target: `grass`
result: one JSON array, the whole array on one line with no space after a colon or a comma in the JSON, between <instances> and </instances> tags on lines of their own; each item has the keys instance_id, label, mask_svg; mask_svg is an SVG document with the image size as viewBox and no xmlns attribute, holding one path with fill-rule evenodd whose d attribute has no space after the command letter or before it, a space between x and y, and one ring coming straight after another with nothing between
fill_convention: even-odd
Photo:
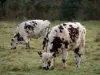
<instances>
[{"instance_id":1,"label":"grass","mask_svg":"<svg viewBox=\"0 0 100 75\"><path fill-rule=\"evenodd\" d=\"M81 22L86 28L87 29L86 42L86 46L84 51L84 55L82 57L82 62L81 67L80 69L76 68L75 59L73 51L69 51L69 55L67 61L68 67L65 69L63 69L61 60L61 56L58 57L56 63L55 69L54 70L50 70L46 71L39 68L41 65L39 55L38 57L37 52L41 50L41 39L32 39L30 45L31 43L31 49L25 49L25 47L24 43L23 43L19 45L18 46L16 50L11 50L10 47L10 39L12 36L13 31L16 29L16 25L20 22L10 21L1 21L0 24L0 75L100 75L100 41L97 40L100 40L99 34L100 32L100 21L91 21ZM54 21L56 22L52 22L52 27L56 24L58 24L62 22L60 21Z\"/></svg>"}]
</instances>

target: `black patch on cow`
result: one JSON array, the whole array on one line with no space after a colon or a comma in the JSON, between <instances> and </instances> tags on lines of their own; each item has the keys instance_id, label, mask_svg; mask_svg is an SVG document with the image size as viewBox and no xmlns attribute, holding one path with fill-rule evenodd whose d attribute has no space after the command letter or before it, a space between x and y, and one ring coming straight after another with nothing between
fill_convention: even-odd
<instances>
[{"instance_id":1,"label":"black patch on cow","mask_svg":"<svg viewBox=\"0 0 100 75\"><path fill-rule=\"evenodd\" d=\"M67 25L63 23L63 26L65 26Z\"/></svg>"},{"instance_id":2,"label":"black patch on cow","mask_svg":"<svg viewBox=\"0 0 100 75\"><path fill-rule=\"evenodd\" d=\"M46 45L46 41L47 41L45 37L42 43L42 47L43 45L42 49L44 50L44 49Z\"/></svg>"},{"instance_id":3,"label":"black patch on cow","mask_svg":"<svg viewBox=\"0 0 100 75\"><path fill-rule=\"evenodd\" d=\"M79 47L75 49L74 52L79 55L80 58L81 56L81 54L79 52Z\"/></svg>"},{"instance_id":4,"label":"black patch on cow","mask_svg":"<svg viewBox=\"0 0 100 75\"><path fill-rule=\"evenodd\" d=\"M33 27L36 27L37 23L36 21L32 21L33 25Z\"/></svg>"},{"instance_id":5,"label":"black patch on cow","mask_svg":"<svg viewBox=\"0 0 100 75\"><path fill-rule=\"evenodd\" d=\"M77 53L79 52L79 48L80 47L76 48L74 52Z\"/></svg>"},{"instance_id":6,"label":"black patch on cow","mask_svg":"<svg viewBox=\"0 0 100 75\"><path fill-rule=\"evenodd\" d=\"M64 59L62 59L62 62L65 63L67 61Z\"/></svg>"},{"instance_id":7,"label":"black patch on cow","mask_svg":"<svg viewBox=\"0 0 100 75\"><path fill-rule=\"evenodd\" d=\"M58 31L56 30L55 30L56 32Z\"/></svg>"},{"instance_id":8,"label":"black patch on cow","mask_svg":"<svg viewBox=\"0 0 100 75\"><path fill-rule=\"evenodd\" d=\"M60 44L64 42L58 37L54 37L54 38L53 42L50 43L53 44L52 47L52 49L50 51L55 53L58 52L58 48L61 48L62 44Z\"/></svg>"},{"instance_id":9,"label":"black patch on cow","mask_svg":"<svg viewBox=\"0 0 100 75\"><path fill-rule=\"evenodd\" d=\"M40 52L38 52L39 56L42 57L42 53Z\"/></svg>"},{"instance_id":10,"label":"black patch on cow","mask_svg":"<svg viewBox=\"0 0 100 75\"><path fill-rule=\"evenodd\" d=\"M56 53L52 53L54 54L51 56L56 57Z\"/></svg>"},{"instance_id":11,"label":"black patch on cow","mask_svg":"<svg viewBox=\"0 0 100 75\"><path fill-rule=\"evenodd\" d=\"M75 28L71 25L68 25L71 27L69 28L68 29L70 37L73 42L76 42L77 37L78 39L79 33L79 27Z\"/></svg>"},{"instance_id":12,"label":"black patch on cow","mask_svg":"<svg viewBox=\"0 0 100 75\"><path fill-rule=\"evenodd\" d=\"M71 27L72 27L72 25L68 25Z\"/></svg>"},{"instance_id":13,"label":"black patch on cow","mask_svg":"<svg viewBox=\"0 0 100 75\"><path fill-rule=\"evenodd\" d=\"M61 25L57 28L59 28L61 33L62 33L63 28L64 29L62 25Z\"/></svg>"},{"instance_id":14,"label":"black patch on cow","mask_svg":"<svg viewBox=\"0 0 100 75\"><path fill-rule=\"evenodd\" d=\"M34 23L34 21L31 22Z\"/></svg>"},{"instance_id":15,"label":"black patch on cow","mask_svg":"<svg viewBox=\"0 0 100 75\"><path fill-rule=\"evenodd\" d=\"M50 32L48 30L48 33L47 33L45 38L43 39L42 46L43 46L42 48L43 50L46 46L46 45L48 42L49 41L48 36Z\"/></svg>"},{"instance_id":16,"label":"black patch on cow","mask_svg":"<svg viewBox=\"0 0 100 75\"><path fill-rule=\"evenodd\" d=\"M64 38L61 39L64 41Z\"/></svg>"},{"instance_id":17,"label":"black patch on cow","mask_svg":"<svg viewBox=\"0 0 100 75\"><path fill-rule=\"evenodd\" d=\"M30 23L32 23L31 21Z\"/></svg>"},{"instance_id":18,"label":"black patch on cow","mask_svg":"<svg viewBox=\"0 0 100 75\"><path fill-rule=\"evenodd\" d=\"M23 41L24 40L23 37L22 38L18 32L14 37L15 38L17 38L17 41Z\"/></svg>"},{"instance_id":19,"label":"black patch on cow","mask_svg":"<svg viewBox=\"0 0 100 75\"><path fill-rule=\"evenodd\" d=\"M66 50L67 49L69 44L68 41L65 41L64 43L65 45Z\"/></svg>"},{"instance_id":20,"label":"black patch on cow","mask_svg":"<svg viewBox=\"0 0 100 75\"><path fill-rule=\"evenodd\" d=\"M25 32L30 33L28 31Z\"/></svg>"},{"instance_id":21,"label":"black patch on cow","mask_svg":"<svg viewBox=\"0 0 100 75\"><path fill-rule=\"evenodd\" d=\"M14 42L14 39L12 39L10 40Z\"/></svg>"},{"instance_id":22,"label":"black patch on cow","mask_svg":"<svg viewBox=\"0 0 100 75\"><path fill-rule=\"evenodd\" d=\"M24 29L34 30L34 27L30 25L28 25L25 23Z\"/></svg>"}]
</instances>

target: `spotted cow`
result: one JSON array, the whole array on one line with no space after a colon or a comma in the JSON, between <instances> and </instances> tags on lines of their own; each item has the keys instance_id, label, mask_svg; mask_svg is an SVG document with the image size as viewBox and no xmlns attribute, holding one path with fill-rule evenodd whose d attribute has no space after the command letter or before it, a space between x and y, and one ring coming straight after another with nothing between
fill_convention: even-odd
<instances>
[{"instance_id":1,"label":"spotted cow","mask_svg":"<svg viewBox=\"0 0 100 75\"><path fill-rule=\"evenodd\" d=\"M19 25L16 30L14 35L11 40L11 49L16 49L17 44L21 41L25 41L26 45L26 48L30 48L29 42L30 40L30 38L40 38L41 37L45 40L44 38L49 31L50 29L50 22L47 20L27 20L29 21L25 21L20 24Z\"/></svg>"},{"instance_id":2,"label":"spotted cow","mask_svg":"<svg viewBox=\"0 0 100 75\"><path fill-rule=\"evenodd\" d=\"M66 64L66 58L68 55L68 51L70 47L73 49L75 54L77 67L80 67L81 57L83 49L85 44L85 40L86 30L84 26L83 26L78 22L66 22L68 23L63 23L59 25L57 25L54 27L52 29L50 33L49 35L48 33L48 37L46 37L47 39L45 47L46 47L46 52L38 52L38 55L41 57L43 65L43 69L50 69L54 68L55 60L55 59L58 55L62 54L62 58L63 66L65 69L67 65Z\"/></svg>"}]
</instances>

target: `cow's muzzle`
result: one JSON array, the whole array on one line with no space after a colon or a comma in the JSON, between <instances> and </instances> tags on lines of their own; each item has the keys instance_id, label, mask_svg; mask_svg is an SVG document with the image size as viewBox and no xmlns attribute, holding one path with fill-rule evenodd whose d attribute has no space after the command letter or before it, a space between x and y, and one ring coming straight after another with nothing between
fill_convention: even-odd
<instances>
[{"instance_id":1,"label":"cow's muzzle","mask_svg":"<svg viewBox=\"0 0 100 75\"><path fill-rule=\"evenodd\" d=\"M43 67L44 70L49 70L49 69L48 65L47 67Z\"/></svg>"}]
</instances>

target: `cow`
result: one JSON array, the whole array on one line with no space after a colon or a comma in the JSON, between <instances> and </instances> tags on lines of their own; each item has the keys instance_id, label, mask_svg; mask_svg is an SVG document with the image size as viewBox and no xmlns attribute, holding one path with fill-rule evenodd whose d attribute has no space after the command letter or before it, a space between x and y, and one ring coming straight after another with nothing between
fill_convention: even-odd
<instances>
[{"instance_id":1,"label":"cow","mask_svg":"<svg viewBox=\"0 0 100 75\"><path fill-rule=\"evenodd\" d=\"M82 55L85 44L85 39L86 31L85 27L78 22L67 22L65 23L64 23L57 25L52 28L50 32L46 38L47 38L45 46L46 47L46 51L44 52L39 51L38 54L41 58L43 64L42 68L47 70L49 69L53 69L55 65L55 61L56 57L62 54L62 60L64 69L65 68L67 67L66 63L66 59L68 55L68 51L70 47L73 49L76 59L76 63L77 67L80 67L81 58L81 54Z\"/></svg>"},{"instance_id":2,"label":"cow","mask_svg":"<svg viewBox=\"0 0 100 75\"><path fill-rule=\"evenodd\" d=\"M30 48L29 42L30 40L30 38L37 38L35 39L42 37L43 40L46 40L44 38L49 31L50 29L50 21L46 20L27 20L29 21L25 21L19 24L15 32L15 33L11 39L11 49L16 49L16 47L19 43L21 41L25 41L26 45L26 48Z\"/></svg>"}]
</instances>

